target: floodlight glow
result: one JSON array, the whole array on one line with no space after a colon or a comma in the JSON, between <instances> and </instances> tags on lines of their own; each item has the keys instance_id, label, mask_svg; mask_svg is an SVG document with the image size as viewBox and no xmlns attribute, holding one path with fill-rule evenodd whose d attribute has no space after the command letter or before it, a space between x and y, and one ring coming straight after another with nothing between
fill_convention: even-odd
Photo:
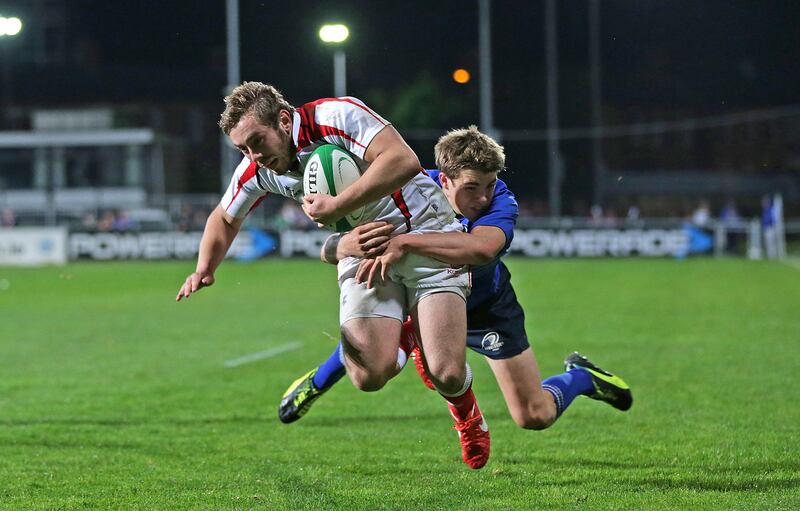
<instances>
[{"instance_id":1,"label":"floodlight glow","mask_svg":"<svg viewBox=\"0 0 800 511\"><path fill-rule=\"evenodd\" d=\"M21 31L22 27L22 23L20 19L16 17L12 17L8 18L0 17L0 36L15 36Z\"/></svg>"},{"instance_id":2,"label":"floodlight glow","mask_svg":"<svg viewBox=\"0 0 800 511\"><path fill-rule=\"evenodd\" d=\"M465 84L469 82L471 78L470 73L466 69L460 68L454 71L452 75L454 81L460 84Z\"/></svg>"},{"instance_id":3,"label":"floodlight glow","mask_svg":"<svg viewBox=\"0 0 800 511\"><path fill-rule=\"evenodd\" d=\"M321 40L327 43L340 43L346 40L349 35L349 31L348 27L342 24L333 24L331 25L325 25L320 28L319 32L319 36Z\"/></svg>"}]
</instances>

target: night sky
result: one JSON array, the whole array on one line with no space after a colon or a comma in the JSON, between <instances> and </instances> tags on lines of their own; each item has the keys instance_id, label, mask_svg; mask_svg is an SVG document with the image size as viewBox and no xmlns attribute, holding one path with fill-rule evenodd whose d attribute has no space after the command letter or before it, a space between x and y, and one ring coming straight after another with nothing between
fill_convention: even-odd
<instances>
[{"instance_id":1,"label":"night sky","mask_svg":"<svg viewBox=\"0 0 800 511\"><path fill-rule=\"evenodd\" d=\"M317 39L318 26L332 19L349 24L352 33L346 47L348 56L348 94L360 97L402 129L423 128L442 130L479 122L478 93L477 0L332 1L315 0L298 2L240 0L242 79L274 83L295 105L332 94L332 51ZM601 2L601 29L603 102L608 124L730 113L749 109L800 103L800 2L721 0L605 0ZM67 61L62 65L14 64L15 100L24 104L54 106L110 102L193 102L218 105L225 82L225 1L143 0L132 2L67 0ZM501 129L540 129L545 128L543 0L492 1L495 124ZM589 126L588 29L588 1L558 0L561 127ZM518 173L546 164L540 147L508 145L510 167ZM567 162L579 170L587 166L586 144L565 147ZM455 67L465 67L473 73L472 83L457 86L449 77ZM429 141L416 146L424 165L432 165ZM25 1L8 1L3 11L24 11ZM572 173L575 189L586 177L580 170ZM541 191L543 180L531 178L525 184Z\"/></svg>"}]
</instances>

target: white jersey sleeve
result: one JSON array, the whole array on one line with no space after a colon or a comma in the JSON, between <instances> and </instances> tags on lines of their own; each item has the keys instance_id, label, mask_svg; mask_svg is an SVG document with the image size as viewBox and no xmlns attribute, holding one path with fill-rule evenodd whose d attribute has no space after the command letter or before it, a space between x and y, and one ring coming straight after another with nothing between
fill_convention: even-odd
<instances>
[{"instance_id":1,"label":"white jersey sleeve","mask_svg":"<svg viewBox=\"0 0 800 511\"><path fill-rule=\"evenodd\" d=\"M323 99L303 105L297 109L301 121L297 142L298 148L302 149L312 144L329 143L342 147L360 158L364 158L366 150L373 138L390 123L384 119L356 98L349 97Z\"/></svg>"},{"instance_id":2,"label":"white jersey sleeve","mask_svg":"<svg viewBox=\"0 0 800 511\"><path fill-rule=\"evenodd\" d=\"M291 176L279 176L268 170L261 168L255 163L245 157L234 172L229 185L220 202L220 206L230 215L236 218L243 218L271 193L285 196L298 201L302 201L302 180Z\"/></svg>"}]
</instances>

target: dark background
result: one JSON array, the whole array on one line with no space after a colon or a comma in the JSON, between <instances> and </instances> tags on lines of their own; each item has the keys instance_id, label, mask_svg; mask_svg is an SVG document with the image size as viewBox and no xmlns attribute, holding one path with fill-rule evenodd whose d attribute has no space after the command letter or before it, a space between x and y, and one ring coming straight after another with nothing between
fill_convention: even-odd
<instances>
[{"instance_id":1,"label":"dark background","mask_svg":"<svg viewBox=\"0 0 800 511\"><path fill-rule=\"evenodd\" d=\"M351 35L346 44L348 60L348 94L361 98L395 124L401 133L424 129L440 131L479 122L477 1L313 1L293 2L240 0L241 79L270 82L282 89L291 103L298 104L332 94L332 50L317 39L318 26L335 20L349 24ZM27 25L18 40L4 42L15 107L77 107L89 105L198 105L203 113L193 120L202 132L203 146L197 148L190 178L177 186L191 192L219 190L219 148L214 130L226 81L225 1L136 1L52 0L53 12L65 20L33 51L27 34L35 23L27 1L0 2L0 14L21 16ZM795 105L800 94L800 2L713 0L706 1L602 0L600 8L603 122L612 125L684 119ZM657 140L623 137L603 141L608 168L613 171L686 170L738 172L748 174L798 174L797 122L746 127L742 134L737 127L669 134ZM540 130L545 128L544 1L492 1L494 119L499 130ZM588 1L558 0L558 20L560 119L562 128L590 127ZM541 209L547 197L547 160L542 140L507 142L509 181L519 195ZM562 141L565 166L564 201L566 213L584 214L592 199L591 142L586 138ZM425 166L431 166L434 139L408 137ZM467 68L474 77L467 85L454 84L450 75L457 66ZM48 57L48 44L60 52L58 58ZM743 146L747 157L729 157Z\"/></svg>"}]
</instances>

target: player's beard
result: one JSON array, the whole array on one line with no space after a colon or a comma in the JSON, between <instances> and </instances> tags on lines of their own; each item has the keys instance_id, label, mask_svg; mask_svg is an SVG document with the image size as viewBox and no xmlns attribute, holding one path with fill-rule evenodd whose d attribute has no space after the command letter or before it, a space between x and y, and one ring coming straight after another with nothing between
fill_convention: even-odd
<instances>
[{"instance_id":1,"label":"player's beard","mask_svg":"<svg viewBox=\"0 0 800 511\"><path fill-rule=\"evenodd\" d=\"M281 140L281 147L285 149L282 156L286 158L285 163L286 164L285 168L281 169L281 174L291 171L295 166L297 150L290 134L279 129L278 133Z\"/></svg>"}]
</instances>

